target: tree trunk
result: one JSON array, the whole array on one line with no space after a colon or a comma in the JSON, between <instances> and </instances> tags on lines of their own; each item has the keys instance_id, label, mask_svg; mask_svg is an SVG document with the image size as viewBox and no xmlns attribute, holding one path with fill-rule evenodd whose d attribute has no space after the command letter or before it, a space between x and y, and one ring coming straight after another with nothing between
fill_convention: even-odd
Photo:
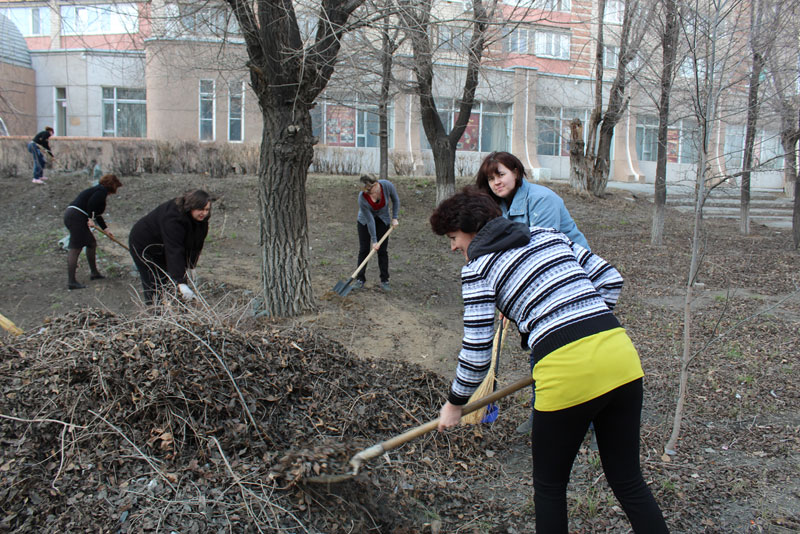
<instances>
[{"instance_id":1,"label":"tree trunk","mask_svg":"<svg viewBox=\"0 0 800 534\"><path fill-rule=\"evenodd\" d=\"M391 75L394 49L392 47L387 28L388 23L385 23L382 35L382 72L379 104L378 108L379 122L379 146L380 164L379 171L381 179L388 179L388 105L390 94Z\"/></svg>"},{"instance_id":2,"label":"tree trunk","mask_svg":"<svg viewBox=\"0 0 800 534\"><path fill-rule=\"evenodd\" d=\"M300 111L289 106L262 111L263 119L263 128L258 186L262 257L262 286L264 294L264 310L268 316L294 316L313 310L314 306L309 264L309 242L306 207L306 185L307 171L313 159L313 139L311 135L311 118L307 108Z\"/></svg>"},{"instance_id":3,"label":"tree trunk","mask_svg":"<svg viewBox=\"0 0 800 534\"><path fill-rule=\"evenodd\" d=\"M793 221L792 231L794 248L797 249L800 247L800 176L795 168L794 190ZM792 155L794 158L794 153Z\"/></svg>"},{"instance_id":4,"label":"tree trunk","mask_svg":"<svg viewBox=\"0 0 800 534\"><path fill-rule=\"evenodd\" d=\"M740 204L740 232L744 235L749 235L750 228L749 219L751 175L754 158L754 145L759 107L759 101L758 94L760 85L759 81L764 64L763 56L758 51L754 51L748 99L748 104L742 177L741 181Z\"/></svg>"},{"instance_id":5,"label":"tree trunk","mask_svg":"<svg viewBox=\"0 0 800 534\"><path fill-rule=\"evenodd\" d=\"M436 189L437 193L436 200L437 205L455 193L455 148L450 147L449 138L445 137L438 139L432 144L432 149L436 173Z\"/></svg>"},{"instance_id":6,"label":"tree trunk","mask_svg":"<svg viewBox=\"0 0 800 534\"><path fill-rule=\"evenodd\" d=\"M665 28L662 37L662 53L663 57L659 105L658 146L654 191L654 206L651 233L651 245L662 246L667 192L666 187L668 127L669 122L670 100L679 31L677 12L677 6L675 0L665 0Z\"/></svg>"},{"instance_id":7,"label":"tree trunk","mask_svg":"<svg viewBox=\"0 0 800 534\"><path fill-rule=\"evenodd\" d=\"M577 191L582 192L587 190L588 178L589 170L587 157L585 155L585 143L583 140L583 125L580 119L576 118L571 121L570 126L571 131L570 138L570 186Z\"/></svg>"}]
</instances>

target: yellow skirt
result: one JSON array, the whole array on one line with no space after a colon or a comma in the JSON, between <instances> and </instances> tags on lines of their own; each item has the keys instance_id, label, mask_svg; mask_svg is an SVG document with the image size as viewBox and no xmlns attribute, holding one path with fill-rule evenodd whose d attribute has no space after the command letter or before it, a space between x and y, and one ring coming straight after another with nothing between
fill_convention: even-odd
<instances>
[{"instance_id":1,"label":"yellow skirt","mask_svg":"<svg viewBox=\"0 0 800 534\"><path fill-rule=\"evenodd\" d=\"M632 342L623 328L616 328L577 340L554 351L543 358L534 366L533 375L535 382L535 409L541 411L555 411L575 406L600 396L620 386L644 376L638 354Z\"/></svg>"}]
</instances>

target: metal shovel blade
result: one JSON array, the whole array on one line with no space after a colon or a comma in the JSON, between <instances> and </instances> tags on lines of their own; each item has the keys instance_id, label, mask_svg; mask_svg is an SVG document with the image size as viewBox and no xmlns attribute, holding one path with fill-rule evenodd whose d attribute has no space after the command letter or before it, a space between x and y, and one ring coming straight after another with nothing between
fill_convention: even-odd
<instances>
[{"instance_id":1,"label":"metal shovel blade","mask_svg":"<svg viewBox=\"0 0 800 534\"><path fill-rule=\"evenodd\" d=\"M352 286L353 278L351 278L346 281L340 281L335 285L333 289L335 293L339 294L341 296L346 296L353 290Z\"/></svg>"}]
</instances>

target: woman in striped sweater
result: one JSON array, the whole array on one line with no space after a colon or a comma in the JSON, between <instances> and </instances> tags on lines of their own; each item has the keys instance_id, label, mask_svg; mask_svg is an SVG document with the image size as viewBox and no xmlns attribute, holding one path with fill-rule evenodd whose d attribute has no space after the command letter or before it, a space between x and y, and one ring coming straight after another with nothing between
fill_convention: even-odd
<instances>
[{"instance_id":1,"label":"woman in striped sweater","mask_svg":"<svg viewBox=\"0 0 800 534\"><path fill-rule=\"evenodd\" d=\"M643 479L639 459L639 441L643 371L634 346L612 312L624 282L612 265L570 240L559 231L512 222L503 217L495 201L475 188L468 188L441 203L429 218L434 233L448 236L452 250L462 252L467 263L461 272L464 307L464 336L454 381L440 415L439 431L458 424L465 403L486 375L490 365L495 308L515 323L531 349L536 390L532 438L534 495L537 533L568 533L566 491L571 468L589 424L593 422L605 476L637 533L668 533L661 511Z\"/></svg>"}]
</instances>

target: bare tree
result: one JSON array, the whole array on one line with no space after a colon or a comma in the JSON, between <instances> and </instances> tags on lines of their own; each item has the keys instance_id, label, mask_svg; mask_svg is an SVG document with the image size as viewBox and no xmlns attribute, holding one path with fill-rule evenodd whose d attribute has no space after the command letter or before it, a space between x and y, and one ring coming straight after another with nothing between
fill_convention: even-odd
<instances>
[{"instance_id":1,"label":"bare tree","mask_svg":"<svg viewBox=\"0 0 800 534\"><path fill-rule=\"evenodd\" d=\"M432 19L432 2L428 0L399 0L400 14L410 39L414 55L413 68L417 83L416 91L419 97L422 125L432 149L436 173L437 193L437 204L453 194L455 190L455 157L457 145L463 134L469 121L479 78L481 59L486 45L489 16L494 10L497 0L488 0L485 5L482 0L472 0L472 31L467 51L467 65L462 95L459 104L458 115L452 129L448 134L438 112L433 92L434 80L434 47L430 30Z\"/></svg>"},{"instance_id":2,"label":"bare tree","mask_svg":"<svg viewBox=\"0 0 800 534\"><path fill-rule=\"evenodd\" d=\"M696 118L701 132L695 178L695 198L694 219L690 261L684 304L684 320L683 343L678 381L679 387L671 434L665 446L665 454L676 455L676 446L680 433L682 418L687 396L689 372L691 365L698 353L692 353L692 320L691 305L694 298L693 289L701 266L705 231L703 225L703 209L709 188L715 178L710 171L710 161L714 158L711 147L711 131L718 118L718 106L723 91L728 88L727 81L723 75L741 57L741 51L731 39L722 37L724 27L736 27L737 11L742 5L740 0L716 0L709 2L697 2L688 8L681 22L694 67L693 94Z\"/></svg>"},{"instance_id":3,"label":"bare tree","mask_svg":"<svg viewBox=\"0 0 800 534\"><path fill-rule=\"evenodd\" d=\"M781 17L789 23L780 27L776 34L777 42L774 53L767 59L769 74L775 97L772 101L780 122L781 145L784 151L784 186L786 193L794 197L792 229L793 245L796 250L800 245L800 177L797 164L798 154L798 142L800 142L800 92L798 88L800 80L800 43L797 38L798 32L798 4L782 5Z\"/></svg>"},{"instance_id":4,"label":"bare tree","mask_svg":"<svg viewBox=\"0 0 800 534\"><path fill-rule=\"evenodd\" d=\"M660 95L658 103L659 122L658 127L658 144L656 170L654 188L654 207L651 234L651 244L660 247L663 243L663 236L666 200L667 148L671 93L675 74L678 40L680 34L678 22L678 4L676 0L663 0L664 25L661 34L662 60L662 69L660 83Z\"/></svg>"},{"instance_id":5,"label":"bare tree","mask_svg":"<svg viewBox=\"0 0 800 534\"><path fill-rule=\"evenodd\" d=\"M580 190L589 191L596 196L603 196L607 185L610 169L610 158L614 129L623 116L628 104L628 100L625 94L628 83L628 66L633 60L640 46L653 11L647 3L631 0L624 2L623 19L619 37L619 55L616 75L612 82L606 107L603 112L604 70L603 66L606 0L598 0L598 23L595 62L595 101L589 122L586 144L582 144L582 139L570 139L575 149L570 151L571 183ZM573 127L573 133L581 129Z\"/></svg>"},{"instance_id":6,"label":"bare tree","mask_svg":"<svg viewBox=\"0 0 800 534\"><path fill-rule=\"evenodd\" d=\"M751 4L750 45L752 55L748 97L746 127L740 202L741 211L740 224L740 232L744 235L749 235L750 229L749 219L751 175L753 169L755 140L760 106L759 92L761 85L761 78L768 59L771 54L779 20L769 0L752 0Z\"/></svg>"},{"instance_id":7,"label":"bare tree","mask_svg":"<svg viewBox=\"0 0 800 534\"><path fill-rule=\"evenodd\" d=\"M287 316L300 314L314 308L309 262L309 242L306 206L306 187L307 173L313 158L313 137L310 110L319 94L324 90L334 71L334 67L350 17L363 4L364 0L328 0L307 7L317 19L315 36L306 44L301 34L294 2L275 0L226 0L236 17L247 51L251 83L262 113L263 127L258 186L262 255L262 282L265 312L272 316Z\"/></svg>"}]
</instances>

